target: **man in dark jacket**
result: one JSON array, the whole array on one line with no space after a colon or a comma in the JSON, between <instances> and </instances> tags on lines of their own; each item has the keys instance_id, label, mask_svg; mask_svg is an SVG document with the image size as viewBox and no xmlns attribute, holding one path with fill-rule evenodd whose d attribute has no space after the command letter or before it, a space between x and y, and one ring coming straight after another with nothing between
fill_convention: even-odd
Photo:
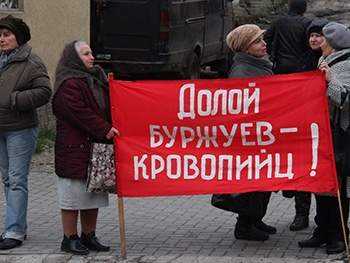
<instances>
[{"instance_id":1,"label":"man in dark jacket","mask_svg":"<svg viewBox=\"0 0 350 263\"><path fill-rule=\"evenodd\" d=\"M283 74L294 73L296 68L296 62L300 59L300 55L307 51L309 49L308 42L308 38L306 34L306 31L312 20L304 16L307 8L307 0L290 0L290 7L287 15L277 18L271 26L266 32L264 39L267 45L267 50L268 54L274 53L274 60L275 64L274 71L275 74ZM274 37L277 33L276 43L274 43Z\"/></svg>"}]
</instances>

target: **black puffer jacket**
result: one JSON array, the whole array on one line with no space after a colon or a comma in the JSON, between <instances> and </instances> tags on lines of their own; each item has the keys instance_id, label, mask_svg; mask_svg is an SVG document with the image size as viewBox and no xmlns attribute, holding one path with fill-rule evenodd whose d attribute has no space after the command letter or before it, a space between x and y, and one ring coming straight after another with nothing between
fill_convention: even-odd
<instances>
[{"instance_id":1,"label":"black puffer jacket","mask_svg":"<svg viewBox=\"0 0 350 263\"><path fill-rule=\"evenodd\" d=\"M275 74L284 74L291 73L295 72L296 64L300 58L301 54L309 50L308 39L306 31L312 20L292 10L285 16L279 17L271 26L265 33L264 40L267 44L267 51L269 55L271 52L274 36L276 29L278 32L278 36L276 45L275 58L276 66L274 70Z\"/></svg>"}]
</instances>

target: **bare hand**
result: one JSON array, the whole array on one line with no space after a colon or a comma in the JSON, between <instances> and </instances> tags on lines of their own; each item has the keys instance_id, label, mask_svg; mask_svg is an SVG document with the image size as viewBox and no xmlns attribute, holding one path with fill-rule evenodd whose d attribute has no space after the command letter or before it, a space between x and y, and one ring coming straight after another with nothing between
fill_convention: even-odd
<instances>
[{"instance_id":1,"label":"bare hand","mask_svg":"<svg viewBox=\"0 0 350 263\"><path fill-rule=\"evenodd\" d=\"M118 130L113 127L112 127L105 137L108 139L110 139L114 137L115 136L116 136L120 137L120 134Z\"/></svg>"},{"instance_id":2,"label":"bare hand","mask_svg":"<svg viewBox=\"0 0 350 263\"><path fill-rule=\"evenodd\" d=\"M319 67L320 70L325 74L326 82L329 83L331 81L332 75L329 67L327 63L326 62L322 62Z\"/></svg>"}]
</instances>

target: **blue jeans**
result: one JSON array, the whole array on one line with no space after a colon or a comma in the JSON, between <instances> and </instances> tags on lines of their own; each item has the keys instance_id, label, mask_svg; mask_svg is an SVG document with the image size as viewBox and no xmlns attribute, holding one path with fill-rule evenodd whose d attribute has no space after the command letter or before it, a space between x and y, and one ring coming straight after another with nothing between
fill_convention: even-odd
<instances>
[{"instance_id":1,"label":"blue jeans","mask_svg":"<svg viewBox=\"0 0 350 263\"><path fill-rule=\"evenodd\" d=\"M18 240L23 241L26 234L27 228L28 189L28 179L30 168L30 162L35 150L36 143L38 136L38 126L33 126L28 128L16 130L0 130L0 169L2 176L6 201L6 207L5 230L2 235L3 238L12 238Z\"/></svg>"}]
</instances>

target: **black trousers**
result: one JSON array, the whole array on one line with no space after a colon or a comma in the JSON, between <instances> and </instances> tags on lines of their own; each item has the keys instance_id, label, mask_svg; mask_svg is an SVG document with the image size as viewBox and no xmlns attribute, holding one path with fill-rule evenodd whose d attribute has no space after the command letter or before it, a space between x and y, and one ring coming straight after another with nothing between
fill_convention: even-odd
<instances>
[{"instance_id":1,"label":"black trousers","mask_svg":"<svg viewBox=\"0 0 350 263\"><path fill-rule=\"evenodd\" d=\"M238 215L238 222L243 224L245 225L249 225L255 223L253 222L261 221L264 216L266 215L268 204L269 203L272 192L264 192L262 197L263 199L263 209L262 213L264 215L259 218L255 218L250 216L248 216L241 214Z\"/></svg>"},{"instance_id":2,"label":"black trousers","mask_svg":"<svg viewBox=\"0 0 350 263\"><path fill-rule=\"evenodd\" d=\"M296 191L295 194L294 199L295 197L295 205L296 215L301 216L308 216L309 214L311 203L311 194L310 192Z\"/></svg>"},{"instance_id":3,"label":"black trousers","mask_svg":"<svg viewBox=\"0 0 350 263\"><path fill-rule=\"evenodd\" d=\"M325 196L315 195L316 201L316 211L315 222L317 225L313 233L313 236L325 241L327 243L334 241L344 241L344 238L340 213L338 201L338 197L329 196ZM349 198L345 197L341 197L341 203L343 216L343 220L345 228L346 233L346 237L348 240L349 233L349 229L347 225L347 221L349 216Z\"/></svg>"}]
</instances>

